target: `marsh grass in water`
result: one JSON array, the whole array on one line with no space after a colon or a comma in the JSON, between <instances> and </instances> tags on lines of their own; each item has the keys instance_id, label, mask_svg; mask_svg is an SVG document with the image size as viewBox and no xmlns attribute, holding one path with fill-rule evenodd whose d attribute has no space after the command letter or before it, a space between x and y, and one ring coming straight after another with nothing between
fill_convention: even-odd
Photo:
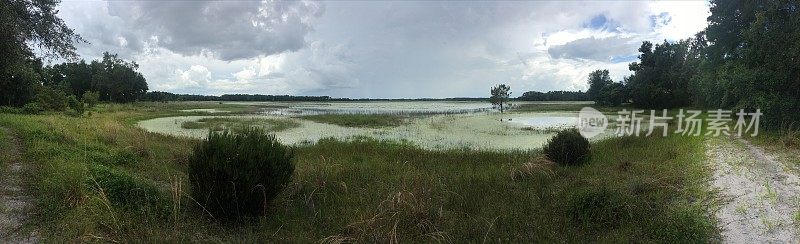
<instances>
[{"instance_id":1,"label":"marsh grass in water","mask_svg":"<svg viewBox=\"0 0 800 244\"><path fill-rule=\"evenodd\" d=\"M202 118L196 121L186 121L181 124L181 128L188 129L208 129L212 131L220 131L227 129L237 133L242 132L252 127L257 127L263 130L271 132L281 131L301 126L299 122L288 119L258 118L247 118L225 117L212 117L210 118Z\"/></svg>"},{"instance_id":2,"label":"marsh grass in water","mask_svg":"<svg viewBox=\"0 0 800 244\"><path fill-rule=\"evenodd\" d=\"M403 124L406 117L401 115L383 114L321 114L319 115L315 115L301 116L300 118L309 120L320 123L333 124L348 127L356 127L375 128L399 126Z\"/></svg>"}]
</instances>

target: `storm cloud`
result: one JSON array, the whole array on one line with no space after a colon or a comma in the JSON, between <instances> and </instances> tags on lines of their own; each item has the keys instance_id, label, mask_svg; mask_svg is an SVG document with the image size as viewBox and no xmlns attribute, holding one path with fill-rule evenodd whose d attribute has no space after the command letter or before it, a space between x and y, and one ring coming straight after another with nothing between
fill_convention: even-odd
<instances>
[{"instance_id":1,"label":"storm cloud","mask_svg":"<svg viewBox=\"0 0 800 244\"><path fill-rule=\"evenodd\" d=\"M142 47L146 41L180 54L193 55L208 53L227 61L274 54L289 51L296 51L305 46L305 37L311 30L311 20L321 15L324 10L321 5L315 2L295 1L271 1L267 2L251 1L108 1L108 12L111 16L118 17L124 24L125 29L131 31L121 37L134 49Z\"/></svg>"},{"instance_id":2,"label":"storm cloud","mask_svg":"<svg viewBox=\"0 0 800 244\"><path fill-rule=\"evenodd\" d=\"M599 2L517 1L463 1L337 1L321 2L299 1L64 1L59 8L61 18L91 43L78 45L78 52L86 59L95 59L108 51L137 62L152 89L171 92L203 94L248 93L308 95L327 95L339 97L405 98L416 97L484 97L488 87L500 83L510 84L516 96L530 90L586 90L586 74L596 69L609 69L614 79L619 80L630 73L627 69L642 41L677 40L691 36L705 26L709 8L705 2L687 2L603 1Z\"/></svg>"},{"instance_id":3,"label":"storm cloud","mask_svg":"<svg viewBox=\"0 0 800 244\"><path fill-rule=\"evenodd\" d=\"M631 37L616 37L599 38L591 37L578 39L567 43L563 45L556 45L548 48L548 52L552 58L580 59L585 59L599 61L611 61L616 57L625 57L637 54L637 49L641 42Z\"/></svg>"}]
</instances>

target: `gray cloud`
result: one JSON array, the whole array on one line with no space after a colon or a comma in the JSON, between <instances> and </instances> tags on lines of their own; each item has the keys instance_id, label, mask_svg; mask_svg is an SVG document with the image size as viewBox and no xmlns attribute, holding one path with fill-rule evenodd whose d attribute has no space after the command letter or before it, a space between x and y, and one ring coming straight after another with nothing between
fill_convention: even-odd
<instances>
[{"instance_id":1,"label":"gray cloud","mask_svg":"<svg viewBox=\"0 0 800 244\"><path fill-rule=\"evenodd\" d=\"M600 61L610 61L613 57L628 56L637 52L637 48L641 43L629 37L616 37L600 38L591 37L579 39L569 42L563 45L551 46L548 50L549 55L554 58L579 59L584 59Z\"/></svg>"},{"instance_id":2,"label":"gray cloud","mask_svg":"<svg viewBox=\"0 0 800 244\"><path fill-rule=\"evenodd\" d=\"M156 45L184 55L193 55L207 53L226 61L274 54L289 51L295 51L305 46L305 37L312 29L311 23L314 18L320 16L324 10L322 6L315 2L293 1L270 1L266 2L254 1L109 1L108 6L108 13L124 22L123 27L136 35L126 35L127 42L134 47L145 46L141 43L152 42Z\"/></svg>"},{"instance_id":3,"label":"gray cloud","mask_svg":"<svg viewBox=\"0 0 800 244\"><path fill-rule=\"evenodd\" d=\"M391 1L387 2L347 1L315 2L281 1L141 1L64 1L59 8L65 21L92 44L79 46L79 53L86 59L95 59L107 50L139 63L140 69L154 90L207 94L240 93L323 95L346 97L426 97L485 96L486 88L497 83L511 84L517 96L527 90L585 90L586 74L595 69L610 69L616 80L629 73L624 56L635 54L641 41L687 36L704 26L706 6L697 2L632 2L628 1L572 2L543 1L515 2ZM586 27L599 14L614 22L615 29ZM673 20L653 28L650 16L668 12Z\"/></svg>"}]
</instances>

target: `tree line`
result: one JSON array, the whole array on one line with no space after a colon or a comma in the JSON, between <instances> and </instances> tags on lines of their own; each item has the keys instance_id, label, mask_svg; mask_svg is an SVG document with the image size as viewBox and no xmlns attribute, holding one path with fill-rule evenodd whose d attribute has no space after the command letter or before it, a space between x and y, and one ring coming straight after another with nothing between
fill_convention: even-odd
<instances>
[{"instance_id":1,"label":"tree line","mask_svg":"<svg viewBox=\"0 0 800 244\"><path fill-rule=\"evenodd\" d=\"M515 100L526 101L590 101L589 95L585 92L579 91L550 91L546 92L530 91L525 92L519 97Z\"/></svg>"},{"instance_id":2,"label":"tree line","mask_svg":"<svg viewBox=\"0 0 800 244\"><path fill-rule=\"evenodd\" d=\"M760 108L764 115L764 125L772 128L800 120L800 53L800 2L791 0L761 1L731 0L712 0L707 27L693 37L681 41L657 43L643 42L639 50L639 60L630 64L629 69L634 73L617 82L610 79L607 69L591 72L588 79L589 87L588 94L590 99L601 105L617 105L628 102L635 107L651 109L673 108L689 106L753 111Z\"/></svg>"},{"instance_id":3,"label":"tree line","mask_svg":"<svg viewBox=\"0 0 800 244\"><path fill-rule=\"evenodd\" d=\"M68 107L82 113L85 104L92 105L99 101L122 102L130 102L139 99L148 89L146 81L142 74L136 71L139 66L134 62L128 62L121 59L115 54L104 53L102 59L89 62L79 60L73 43L85 41L64 23L57 15L56 7L59 1L45 0L7 0L0 4L0 58L0 86L0 106L24 107L28 110L63 110ZM42 59L65 58L65 63L45 66ZM37 57L30 46L35 46L41 57Z\"/></svg>"}]
</instances>

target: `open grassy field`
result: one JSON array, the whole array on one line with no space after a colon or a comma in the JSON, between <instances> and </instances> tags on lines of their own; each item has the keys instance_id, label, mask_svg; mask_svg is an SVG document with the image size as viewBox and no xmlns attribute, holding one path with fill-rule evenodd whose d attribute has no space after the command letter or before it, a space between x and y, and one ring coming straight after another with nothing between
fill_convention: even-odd
<instances>
[{"instance_id":1,"label":"open grassy field","mask_svg":"<svg viewBox=\"0 0 800 244\"><path fill-rule=\"evenodd\" d=\"M76 117L59 114L30 115L0 114L0 125L14 130L22 139L25 159L36 166L29 176L33 182L32 195L37 197L36 222L45 241L52 242L94 241L136 242L171 241L253 242L260 241L298 242L330 242L349 241L372 242L472 241L511 242L709 242L718 234L712 215L713 196L708 189L709 170L704 164L703 137L625 137L593 142L591 162L583 166L561 167L547 162L538 150L481 150L465 149L427 150L408 143L361 138L346 141L327 139L296 147L296 168L293 183L277 198L264 218L236 223L220 223L210 216L188 195L187 159L196 140L151 133L134 126L136 121L157 117L205 114L198 112L179 112L184 109L217 108L213 103L131 104L127 105L101 105L89 115ZM228 108L241 111L249 109L234 106Z\"/></svg>"}]
</instances>

